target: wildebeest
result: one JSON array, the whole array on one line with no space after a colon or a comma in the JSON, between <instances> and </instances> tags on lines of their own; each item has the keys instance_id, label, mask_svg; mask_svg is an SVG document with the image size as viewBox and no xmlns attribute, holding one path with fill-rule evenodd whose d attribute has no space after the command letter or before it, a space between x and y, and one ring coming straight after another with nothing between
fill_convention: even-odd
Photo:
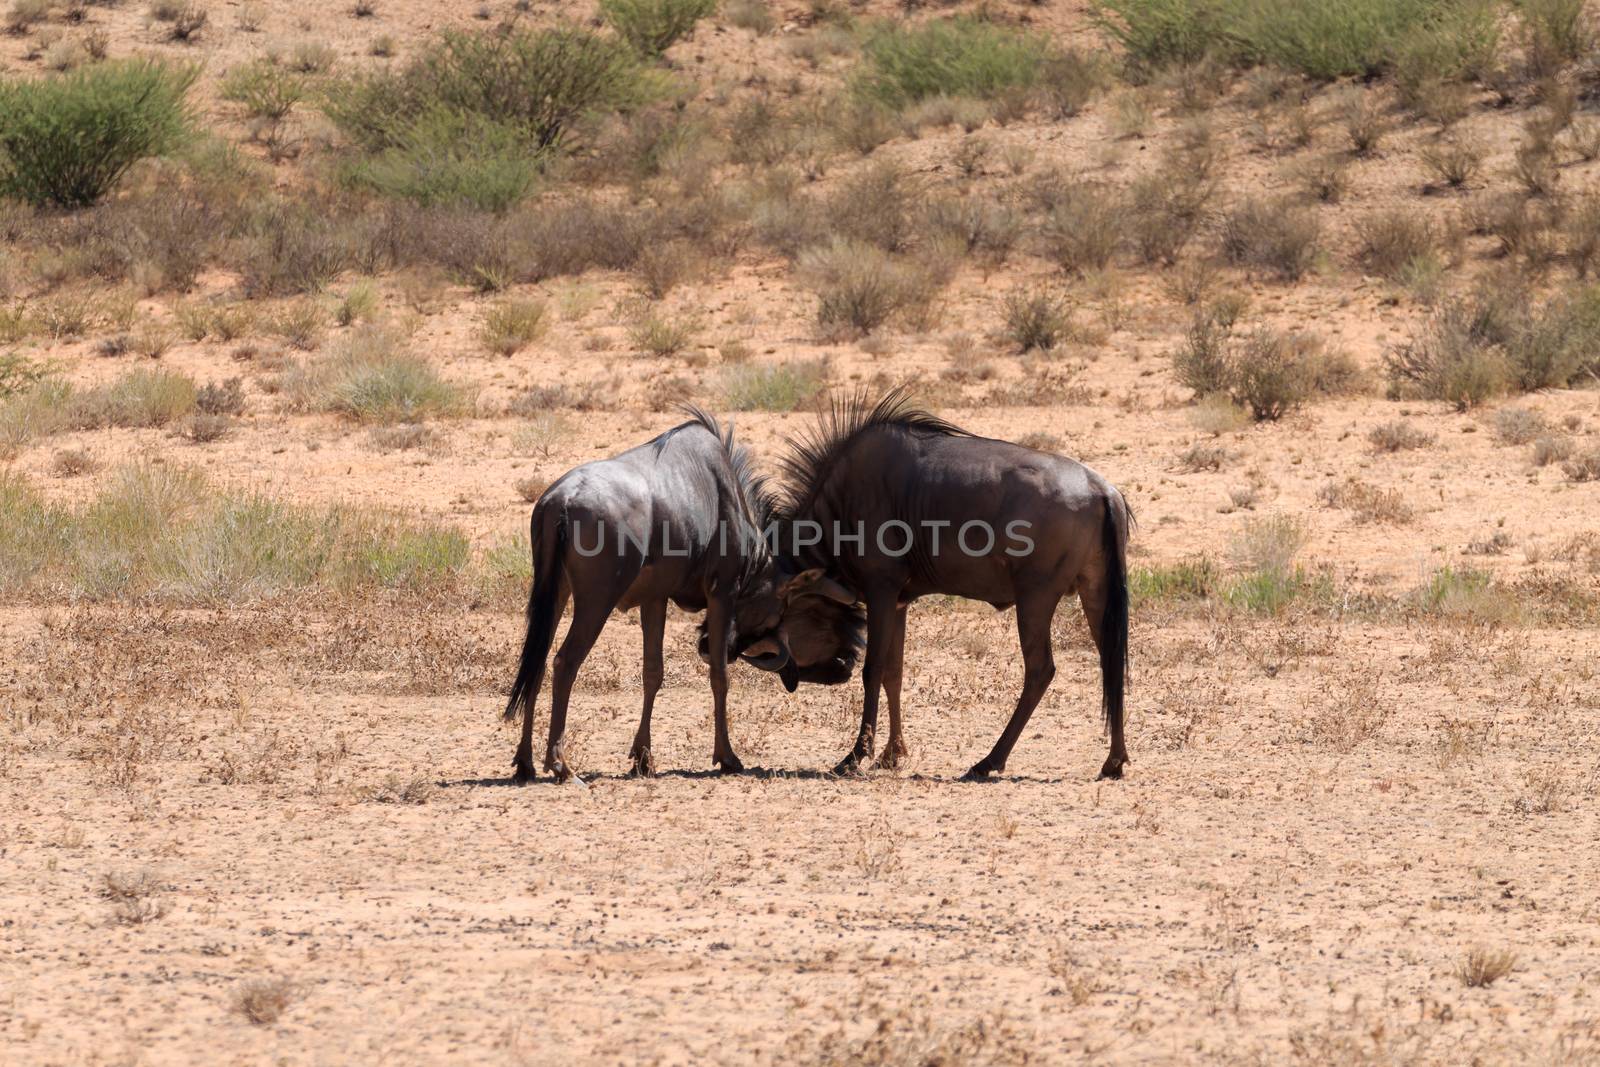
<instances>
[{"instance_id":1,"label":"wildebeest","mask_svg":"<svg viewBox=\"0 0 1600 1067\"><path fill-rule=\"evenodd\" d=\"M689 611L706 611L700 645L710 668L715 727L713 764L726 773L743 769L728 737L726 704L729 649L761 669L781 671L791 691L798 681L843 681L852 671L857 649L845 639L829 639L834 616L850 609L825 606L811 591L820 574L799 575L780 582L762 533L774 507L746 452L705 413L691 407L690 420L625 453L574 468L546 489L535 506L530 525L534 575L527 610L527 630L519 668L505 711L507 720L523 713L521 738L514 759L516 781L532 780L532 718L549 651L569 597L573 602L573 618L555 661L545 769L564 781L571 773L561 752L568 704L575 677L612 611L639 607L644 653L642 714L630 754L634 774L651 774L650 714L663 678L663 637L668 600ZM785 606L805 638L794 644L802 656L796 661L777 635Z\"/></svg>"},{"instance_id":2,"label":"wildebeest","mask_svg":"<svg viewBox=\"0 0 1600 1067\"><path fill-rule=\"evenodd\" d=\"M907 609L919 596L947 594L1015 608L1026 676L1015 710L992 750L967 773L973 779L1004 770L1008 756L1055 673L1051 644L1051 621L1061 598L1077 593L1100 657L1104 714L1111 746L1100 776L1118 779L1128 758L1124 737L1124 697L1128 636L1128 595L1125 552L1132 515L1121 494L1099 474L1074 460L998 440L978 437L911 406L902 390L873 405L862 396L834 402L810 434L792 440L782 464L786 493L781 508L779 551L790 567L819 568L865 602L867 617L863 715L857 742L836 770L846 774L872 758L880 687L887 693L891 733L877 762L892 768L904 754L900 701Z\"/></svg>"}]
</instances>

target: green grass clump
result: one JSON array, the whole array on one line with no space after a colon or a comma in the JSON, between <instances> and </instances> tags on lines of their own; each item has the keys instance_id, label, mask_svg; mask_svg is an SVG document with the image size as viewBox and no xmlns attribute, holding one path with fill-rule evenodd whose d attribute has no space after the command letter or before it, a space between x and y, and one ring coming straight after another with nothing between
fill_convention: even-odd
<instances>
[{"instance_id":1,"label":"green grass clump","mask_svg":"<svg viewBox=\"0 0 1600 1067\"><path fill-rule=\"evenodd\" d=\"M792 411L809 401L826 387L827 369L824 359L774 364L746 364L731 366L723 373L722 386L725 407L735 411Z\"/></svg>"},{"instance_id":2,"label":"green grass clump","mask_svg":"<svg viewBox=\"0 0 1600 1067\"><path fill-rule=\"evenodd\" d=\"M135 464L110 472L97 495L76 509L51 505L14 473L0 474L0 593L68 595L96 600L135 599L202 605L248 602L311 588L359 594L380 590L428 594L467 586L473 560L466 534L453 527L370 510L299 506L252 491L218 490L197 471L168 464Z\"/></svg>"},{"instance_id":3,"label":"green grass clump","mask_svg":"<svg viewBox=\"0 0 1600 1067\"><path fill-rule=\"evenodd\" d=\"M1013 92L1030 91L1038 84L1050 53L1045 38L968 16L931 21L914 27L891 25L876 30L865 43L864 54L868 70L858 84L858 90L876 101L897 108L938 96L994 99Z\"/></svg>"},{"instance_id":4,"label":"green grass clump","mask_svg":"<svg viewBox=\"0 0 1600 1067\"><path fill-rule=\"evenodd\" d=\"M332 411L365 423L419 422L428 418L461 415L471 407L471 392L444 380L426 358L409 350L402 336L379 324L358 328L333 354L288 375L283 387L293 403L307 409Z\"/></svg>"},{"instance_id":5,"label":"green grass clump","mask_svg":"<svg viewBox=\"0 0 1600 1067\"><path fill-rule=\"evenodd\" d=\"M599 0L600 17L642 55L651 58L659 57L671 45L692 31L698 21L710 15L716 7L716 0Z\"/></svg>"},{"instance_id":6,"label":"green grass clump","mask_svg":"<svg viewBox=\"0 0 1600 1067\"><path fill-rule=\"evenodd\" d=\"M173 370L133 370L112 383L72 394L68 400L66 420L72 429L96 429L109 427L132 428L163 427L188 414L195 406L197 388L192 379Z\"/></svg>"},{"instance_id":7,"label":"green grass clump","mask_svg":"<svg viewBox=\"0 0 1600 1067\"><path fill-rule=\"evenodd\" d=\"M185 100L198 72L194 66L172 66L148 60L119 60L93 64L64 75L36 79L0 78L0 197L10 196L33 204L77 208L94 204L108 194L134 162L181 148L191 137L190 117Z\"/></svg>"},{"instance_id":8,"label":"green grass clump","mask_svg":"<svg viewBox=\"0 0 1600 1067\"><path fill-rule=\"evenodd\" d=\"M1223 577L1220 567L1208 556L1200 556L1166 566L1132 568L1129 573L1130 593L1135 604L1160 601L1208 600L1217 595L1223 589Z\"/></svg>"},{"instance_id":9,"label":"green grass clump","mask_svg":"<svg viewBox=\"0 0 1600 1067\"><path fill-rule=\"evenodd\" d=\"M494 304L486 311L478 331L478 338L486 349L499 355L510 356L536 341L545 331L548 319L547 307L542 301L522 299L509 299Z\"/></svg>"},{"instance_id":10,"label":"green grass clump","mask_svg":"<svg viewBox=\"0 0 1600 1067\"><path fill-rule=\"evenodd\" d=\"M1097 22L1125 48L1135 73L1148 75L1167 66L1216 58L1238 65L1265 64L1325 81L1347 76L1368 77L1401 66L1414 78L1449 78L1476 73L1491 59L1498 35L1496 5L1490 0L1095 0Z\"/></svg>"}]
</instances>

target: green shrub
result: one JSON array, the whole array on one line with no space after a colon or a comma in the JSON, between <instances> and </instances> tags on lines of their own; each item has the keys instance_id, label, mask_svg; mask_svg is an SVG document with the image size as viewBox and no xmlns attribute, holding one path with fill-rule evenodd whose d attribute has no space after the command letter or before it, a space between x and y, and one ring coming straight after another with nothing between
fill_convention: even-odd
<instances>
[{"instance_id":1,"label":"green shrub","mask_svg":"<svg viewBox=\"0 0 1600 1067\"><path fill-rule=\"evenodd\" d=\"M540 154L529 151L518 131L500 122L435 106L396 133L396 143L347 164L340 173L346 183L385 195L413 200L424 206L461 206L502 213L528 197L533 190L541 168Z\"/></svg>"},{"instance_id":2,"label":"green shrub","mask_svg":"<svg viewBox=\"0 0 1600 1067\"><path fill-rule=\"evenodd\" d=\"M864 50L868 71L858 83L858 90L872 99L896 108L937 96L992 98L1034 89L1044 71L1049 51L1045 38L968 16L930 21L917 26L885 25L867 39Z\"/></svg>"},{"instance_id":3,"label":"green shrub","mask_svg":"<svg viewBox=\"0 0 1600 1067\"><path fill-rule=\"evenodd\" d=\"M21 477L5 469L0 472L0 595L12 596L30 583L34 577L60 556L65 544L65 521L59 511L31 489Z\"/></svg>"},{"instance_id":4,"label":"green shrub","mask_svg":"<svg viewBox=\"0 0 1600 1067\"><path fill-rule=\"evenodd\" d=\"M305 78L265 57L234 67L220 81L221 98L243 105L249 116L277 121L284 118L306 95Z\"/></svg>"},{"instance_id":5,"label":"green shrub","mask_svg":"<svg viewBox=\"0 0 1600 1067\"><path fill-rule=\"evenodd\" d=\"M39 79L0 78L0 196L11 196L33 203L75 208L93 204L106 195L137 160L179 149L192 135L185 98L198 72L194 66L170 66L149 60L120 60L94 64L64 75Z\"/></svg>"},{"instance_id":6,"label":"green shrub","mask_svg":"<svg viewBox=\"0 0 1600 1067\"><path fill-rule=\"evenodd\" d=\"M732 411L793 411L810 401L827 386L827 361L818 359L777 364L750 363L726 368L722 376L722 392L724 405Z\"/></svg>"},{"instance_id":7,"label":"green shrub","mask_svg":"<svg viewBox=\"0 0 1600 1067\"><path fill-rule=\"evenodd\" d=\"M1229 4L1224 0L1093 0L1096 21L1124 47L1136 72L1146 74L1177 62L1198 62L1210 54L1224 51L1228 42L1225 29Z\"/></svg>"},{"instance_id":8,"label":"green shrub","mask_svg":"<svg viewBox=\"0 0 1600 1067\"><path fill-rule=\"evenodd\" d=\"M699 20L710 15L716 7L716 0L600 0L599 9L601 17L641 54L651 58L658 57L675 42L692 31Z\"/></svg>"},{"instance_id":9,"label":"green shrub","mask_svg":"<svg viewBox=\"0 0 1600 1067\"><path fill-rule=\"evenodd\" d=\"M637 55L623 42L577 28L557 27L542 30L480 33L447 32L407 66L346 80L331 87L321 105L335 125L358 146L370 152L406 147L409 129L430 112L442 110L460 117L464 130L482 130L482 122L503 125L529 148L544 150L559 145L579 119L592 112L637 104L655 95L656 82L639 64Z\"/></svg>"},{"instance_id":10,"label":"green shrub","mask_svg":"<svg viewBox=\"0 0 1600 1067\"><path fill-rule=\"evenodd\" d=\"M1129 591L1136 604L1157 601L1207 600L1217 594L1223 586L1221 568L1209 556L1200 556L1165 566L1131 568L1129 572Z\"/></svg>"}]
</instances>

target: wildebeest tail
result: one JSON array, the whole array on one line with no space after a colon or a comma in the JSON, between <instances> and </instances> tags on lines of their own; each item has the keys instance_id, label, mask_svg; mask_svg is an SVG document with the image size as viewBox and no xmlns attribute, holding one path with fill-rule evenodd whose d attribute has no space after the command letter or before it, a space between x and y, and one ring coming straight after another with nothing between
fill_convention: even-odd
<instances>
[{"instance_id":1,"label":"wildebeest tail","mask_svg":"<svg viewBox=\"0 0 1600 1067\"><path fill-rule=\"evenodd\" d=\"M541 509L536 509L532 530L534 575L526 611L527 629L519 667L504 714L506 720L514 719L537 695L558 622L560 570L566 547L567 524L564 516L554 516L547 522Z\"/></svg>"},{"instance_id":2,"label":"wildebeest tail","mask_svg":"<svg viewBox=\"0 0 1600 1067\"><path fill-rule=\"evenodd\" d=\"M1107 599L1102 622L1100 652L1103 688L1103 716L1108 727L1119 727L1123 721L1129 638L1129 592L1125 553L1124 523L1119 523L1119 512L1126 517L1126 525L1131 525L1132 513L1116 495L1107 497L1102 530L1104 555L1106 560L1105 585Z\"/></svg>"}]
</instances>

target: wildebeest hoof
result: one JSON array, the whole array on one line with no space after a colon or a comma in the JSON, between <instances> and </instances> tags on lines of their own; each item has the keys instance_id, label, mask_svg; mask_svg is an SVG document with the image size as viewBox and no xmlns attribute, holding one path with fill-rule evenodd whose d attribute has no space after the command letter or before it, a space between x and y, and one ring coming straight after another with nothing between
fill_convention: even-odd
<instances>
[{"instance_id":1,"label":"wildebeest hoof","mask_svg":"<svg viewBox=\"0 0 1600 1067\"><path fill-rule=\"evenodd\" d=\"M973 766L963 777L963 781L985 781L991 774L1004 770L1003 766L994 766L986 760Z\"/></svg>"},{"instance_id":2,"label":"wildebeest hoof","mask_svg":"<svg viewBox=\"0 0 1600 1067\"><path fill-rule=\"evenodd\" d=\"M572 773L569 767L562 761L557 761L553 763L547 763L547 768L553 775L555 780L558 784L567 782L571 779Z\"/></svg>"},{"instance_id":3,"label":"wildebeest hoof","mask_svg":"<svg viewBox=\"0 0 1600 1067\"><path fill-rule=\"evenodd\" d=\"M859 776L865 773L865 765L870 759L870 755L866 756L856 753L851 753L837 764L832 771L833 775L841 777Z\"/></svg>"},{"instance_id":4,"label":"wildebeest hoof","mask_svg":"<svg viewBox=\"0 0 1600 1067\"><path fill-rule=\"evenodd\" d=\"M1124 760L1109 757L1102 768L1097 780L1120 780L1123 776Z\"/></svg>"},{"instance_id":5,"label":"wildebeest hoof","mask_svg":"<svg viewBox=\"0 0 1600 1067\"><path fill-rule=\"evenodd\" d=\"M656 773L652 755L647 751L632 754L629 775L636 778L644 778L653 777Z\"/></svg>"},{"instance_id":6,"label":"wildebeest hoof","mask_svg":"<svg viewBox=\"0 0 1600 1067\"><path fill-rule=\"evenodd\" d=\"M533 782L537 776L531 763L517 762L514 766L513 783L521 785Z\"/></svg>"},{"instance_id":7,"label":"wildebeest hoof","mask_svg":"<svg viewBox=\"0 0 1600 1067\"><path fill-rule=\"evenodd\" d=\"M729 752L726 756L714 758L713 763L718 772L725 775L743 773L744 769L741 759Z\"/></svg>"},{"instance_id":8,"label":"wildebeest hoof","mask_svg":"<svg viewBox=\"0 0 1600 1067\"><path fill-rule=\"evenodd\" d=\"M895 770L899 768L906 754L906 749L886 746L878 757L876 763L879 768L886 770Z\"/></svg>"}]
</instances>

